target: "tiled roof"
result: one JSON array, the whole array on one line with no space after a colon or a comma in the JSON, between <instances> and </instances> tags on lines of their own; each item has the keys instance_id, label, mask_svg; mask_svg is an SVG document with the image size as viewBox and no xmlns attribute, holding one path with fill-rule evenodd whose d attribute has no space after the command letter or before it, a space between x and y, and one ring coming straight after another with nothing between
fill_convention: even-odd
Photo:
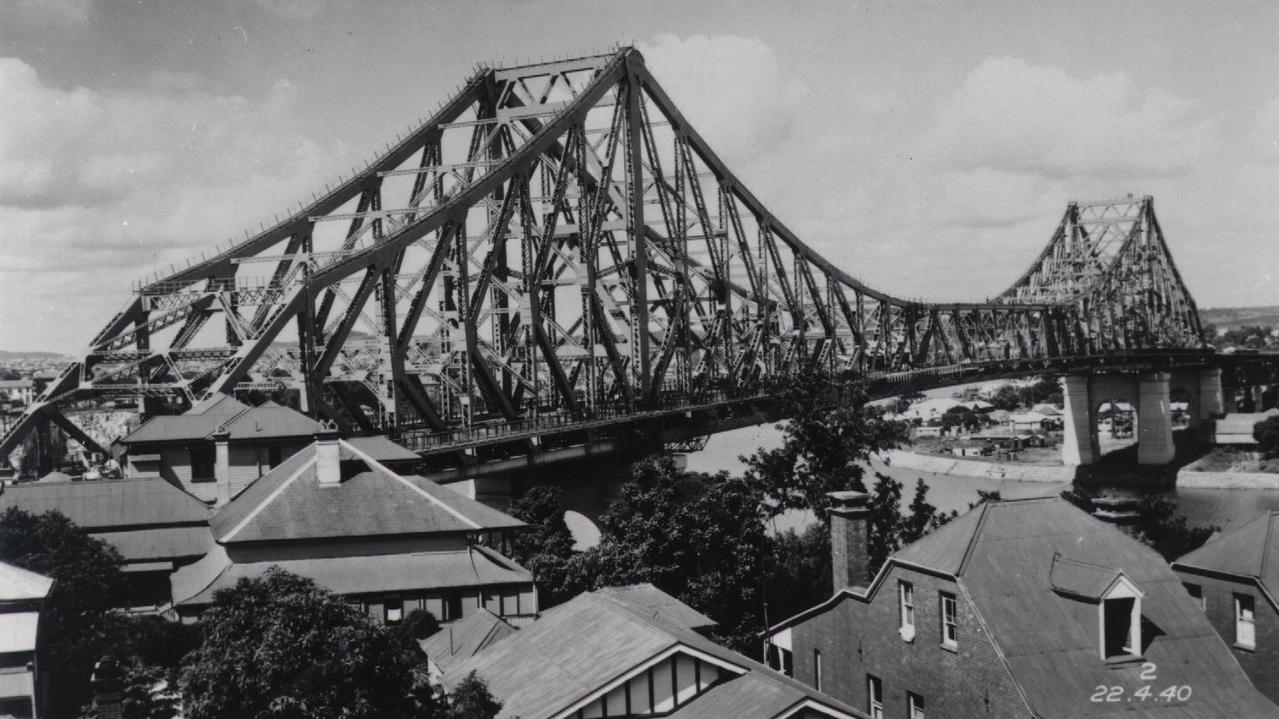
<instances>
[{"instance_id":1,"label":"tiled roof","mask_svg":"<svg viewBox=\"0 0 1279 719\"><path fill-rule=\"evenodd\" d=\"M201 560L176 571L170 578L174 604L198 606L211 603L217 590L234 586L239 579L261 576L272 565L292 573L310 578L331 591L343 595L374 594L418 590L510 584L526 584L532 581L531 574L492 551L479 546L447 551L434 551L394 554L276 560L250 563L234 563L228 557L224 547L217 545Z\"/></svg>"},{"instance_id":2,"label":"tiled roof","mask_svg":"<svg viewBox=\"0 0 1279 719\"><path fill-rule=\"evenodd\" d=\"M303 449L253 483L216 513L210 523L219 542L250 542L510 529L523 526L521 521L419 476L400 476L344 441L340 443L344 462L362 463L352 475L337 485L321 486L316 475L316 444Z\"/></svg>"},{"instance_id":3,"label":"tiled roof","mask_svg":"<svg viewBox=\"0 0 1279 719\"><path fill-rule=\"evenodd\" d=\"M201 523L207 521L209 510L202 502L160 478L148 478L54 483L31 483L7 487L0 495L0 512L12 505L36 515L55 509L89 532L98 529Z\"/></svg>"},{"instance_id":4,"label":"tiled roof","mask_svg":"<svg viewBox=\"0 0 1279 719\"><path fill-rule=\"evenodd\" d=\"M1201 547L1176 560L1173 566L1196 568L1253 579L1260 583L1272 597L1279 597L1279 532L1275 529L1279 520L1279 512L1271 510L1229 532L1218 535Z\"/></svg>"},{"instance_id":5,"label":"tiled roof","mask_svg":"<svg viewBox=\"0 0 1279 719\"><path fill-rule=\"evenodd\" d=\"M42 575L8 563L0 562L0 601L26 601L43 599L48 593L52 585L53 580Z\"/></svg>"},{"instance_id":6,"label":"tiled roof","mask_svg":"<svg viewBox=\"0 0 1279 719\"><path fill-rule=\"evenodd\" d=\"M472 656L517 631L515 627L487 609L479 608L476 612L465 618L445 625L436 633L419 642L422 650L441 672L446 672L455 664Z\"/></svg>"},{"instance_id":7,"label":"tiled roof","mask_svg":"<svg viewBox=\"0 0 1279 719\"><path fill-rule=\"evenodd\" d=\"M687 618L697 614L693 609L673 610L674 597L659 603L667 610L654 614L651 590L635 592L587 592L544 613L541 618L497 644L453 665L445 674L445 683L454 683L476 670L503 706L499 717L534 719L555 716L644 663L673 648L683 647L712 656L740 670L740 675L727 678L722 685L690 701L681 711L680 717L733 717L737 719L762 719L780 716L785 709L811 699L842 714L862 716L847 706L718 645L684 625L667 621L667 617ZM630 601L633 596L643 599L642 604Z\"/></svg>"}]
</instances>

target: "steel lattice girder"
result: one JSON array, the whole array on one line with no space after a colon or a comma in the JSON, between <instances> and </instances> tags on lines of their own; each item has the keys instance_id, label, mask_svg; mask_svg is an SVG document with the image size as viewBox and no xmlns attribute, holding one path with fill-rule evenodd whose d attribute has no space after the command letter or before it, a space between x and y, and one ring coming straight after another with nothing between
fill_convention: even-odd
<instances>
[{"instance_id":1,"label":"steel lattice girder","mask_svg":"<svg viewBox=\"0 0 1279 719\"><path fill-rule=\"evenodd\" d=\"M51 403L105 395L170 396L189 402L239 389L290 386L304 392L309 410L351 428L441 431L493 422L510 425L556 415L572 420L624 415L717 392L747 392L777 377L813 369L864 374L913 372L990 361L1053 359L1111 352L1201 347L1196 308L1171 259L1149 198L1070 204L1050 243L1025 275L991 303L931 304L904 300L865 286L802 243L721 161L648 72L638 51L624 47L612 54L520 67L478 70L447 104L362 170L269 229L189 267L139 286L137 297L94 338L89 351L70 365L0 444L4 454ZM225 333L207 319L223 314Z\"/></svg>"}]
</instances>

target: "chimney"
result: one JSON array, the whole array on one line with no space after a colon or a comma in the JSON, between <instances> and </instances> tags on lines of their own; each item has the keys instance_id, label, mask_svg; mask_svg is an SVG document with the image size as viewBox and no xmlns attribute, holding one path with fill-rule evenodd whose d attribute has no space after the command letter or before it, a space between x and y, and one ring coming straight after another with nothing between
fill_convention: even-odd
<instances>
[{"instance_id":1,"label":"chimney","mask_svg":"<svg viewBox=\"0 0 1279 719\"><path fill-rule=\"evenodd\" d=\"M339 486L342 476L340 458L339 433L334 429L324 429L314 434L316 456L317 460L316 471L319 486Z\"/></svg>"},{"instance_id":2,"label":"chimney","mask_svg":"<svg viewBox=\"0 0 1279 719\"><path fill-rule=\"evenodd\" d=\"M832 554L833 588L835 592L851 586L865 586L869 579L869 511L867 507L869 495L863 492L848 490L827 493L833 502L830 511L830 527Z\"/></svg>"},{"instance_id":3,"label":"chimney","mask_svg":"<svg viewBox=\"0 0 1279 719\"><path fill-rule=\"evenodd\" d=\"M216 431L212 434L215 450L214 476L216 485L216 506L221 506L230 501L231 496L230 477L229 442L229 431L223 426L219 426Z\"/></svg>"}]
</instances>

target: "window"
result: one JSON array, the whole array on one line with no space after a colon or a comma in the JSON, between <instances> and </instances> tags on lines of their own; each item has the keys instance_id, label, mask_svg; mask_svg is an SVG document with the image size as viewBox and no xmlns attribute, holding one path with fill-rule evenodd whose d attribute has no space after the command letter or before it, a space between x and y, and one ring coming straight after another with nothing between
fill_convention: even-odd
<instances>
[{"instance_id":1,"label":"window","mask_svg":"<svg viewBox=\"0 0 1279 719\"><path fill-rule=\"evenodd\" d=\"M955 595L943 592L940 595L941 617L941 640L942 646L952 649L957 648L957 604Z\"/></svg>"},{"instance_id":2,"label":"window","mask_svg":"<svg viewBox=\"0 0 1279 719\"><path fill-rule=\"evenodd\" d=\"M215 480L215 452L214 447L208 444L197 444L187 446L191 463L191 476L192 482L210 482Z\"/></svg>"},{"instance_id":3,"label":"window","mask_svg":"<svg viewBox=\"0 0 1279 719\"><path fill-rule=\"evenodd\" d=\"M273 469L281 463L281 458L282 448L278 445L273 445L268 448L268 466Z\"/></svg>"},{"instance_id":4,"label":"window","mask_svg":"<svg viewBox=\"0 0 1279 719\"><path fill-rule=\"evenodd\" d=\"M1186 590L1201 610L1206 610L1206 604L1201 585L1190 583L1182 583Z\"/></svg>"},{"instance_id":5,"label":"window","mask_svg":"<svg viewBox=\"0 0 1279 719\"><path fill-rule=\"evenodd\" d=\"M397 624L403 619L403 603L401 599L395 598L391 599L387 599L384 605L384 623L389 624Z\"/></svg>"},{"instance_id":6,"label":"window","mask_svg":"<svg viewBox=\"0 0 1279 719\"><path fill-rule=\"evenodd\" d=\"M459 594L453 594L446 597L445 602L445 617L446 621L452 621L462 618L463 613L462 604L462 596Z\"/></svg>"},{"instance_id":7,"label":"window","mask_svg":"<svg viewBox=\"0 0 1279 719\"><path fill-rule=\"evenodd\" d=\"M867 674L867 692L868 700L867 709L870 719L884 719L883 696L882 682L878 677Z\"/></svg>"},{"instance_id":8,"label":"window","mask_svg":"<svg viewBox=\"0 0 1279 719\"><path fill-rule=\"evenodd\" d=\"M1255 633L1256 627L1254 598L1250 595L1234 594L1235 612L1235 645L1242 648L1255 649Z\"/></svg>"},{"instance_id":9,"label":"window","mask_svg":"<svg viewBox=\"0 0 1279 719\"><path fill-rule=\"evenodd\" d=\"M789 677L793 677L793 669L792 654L791 650L770 642L767 647L766 660L767 666Z\"/></svg>"},{"instance_id":10,"label":"window","mask_svg":"<svg viewBox=\"0 0 1279 719\"><path fill-rule=\"evenodd\" d=\"M913 693L907 692L908 715L908 719L925 719L925 704L922 697Z\"/></svg>"},{"instance_id":11,"label":"window","mask_svg":"<svg viewBox=\"0 0 1279 719\"><path fill-rule=\"evenodd\" d=\"M822 664L820 651L814 648L813 652L814 672L815 682L814 686L817 691L822 691Z\"/></svg>"},{"instance_id":12,"label":"window","mask_svg":"<svg viewBox=\"0 0 1279 719\"><path fill-rule=\"evenodd\" d=\"M900 626L899 633L904 640L912 642L915 632L915 625L913 591L913 587L909 582L899 581Z\"/></svg>"}]
</instances>

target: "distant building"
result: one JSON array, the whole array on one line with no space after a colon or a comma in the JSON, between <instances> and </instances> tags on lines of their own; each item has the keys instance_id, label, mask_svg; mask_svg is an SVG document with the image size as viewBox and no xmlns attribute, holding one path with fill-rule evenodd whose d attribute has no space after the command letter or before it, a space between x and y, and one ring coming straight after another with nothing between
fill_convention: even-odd
<instances>
[{"instance_id":1,"label":"distant building","mask_svg":"<svg viewBox=\"0 0 1279 719\"><path fill-rule=\"evenodd\" d=\"M224 504L254 481L310 443L314 434L324 428L320 423L295 410L269 401L257 407L251 407L229 396L221 395L196 405L184 414L154 417L117 442L126 449L126 475L132 477L161 477L207 502ZM353 441L367 453L389 466L409 471L419 459L415 454L383 437L366 437Z\"/></svg>"},{"instance_id":2,"label":"distant building","mask_svg":"<svg viewBox=\"0 0 1279 719\"><path fill-rule=\"evenodd\" d=\"M1272 510L1228 533L1215 537L1202 547L1178 559L1173 566L1187 590L1259 689L1274 701L1279 702L1279 588L1279 513Z\"/></svg>"},{"instance_id":3,"label":"distant building","mask_svg":"<svg viewBox=\"0 0 1279 719\"><path fill-rule=\"evenodd\" d=\"M0 561L0 717L12 716L18 719L33 719L39 716L38 710L43 704L41 677L36 655L38 640L40 610L52 586L52 580L44 576Z\"/></svg>"},{"instance_id":4,"label":"distant building","mask_svg":"<svg viewBox=\"0 0 1279 719\"><path fill-rule=\"evenodd\" d=\"M444 673L445 685L454 685L474 670L503 705L498 717L528 719L584 719L598 717L639 717L763 719L847 719L864 716L830 697L790 679L707 639L698 631L714 625L712 621L649 584L584 593L546 612L539 619L516 632L508 632L458 661L450 661ZM492 622L476 623L474 636L480 636Z\"/></svg>"},{"instance_id":5,"label":"distant building","mask_svg":"<svg viewBox=\"0 0 1279 719\"><path fill-rule=\"evenodd\" d=\"M1229 413L1215 420L1213 426L1213 443L1219 445L1230 445L1248 447L1255 447L1257 443L1253 433L1256 424L1268 418L1279 414L1279 409L1270 409L1265 412L1257 413Z\"/></svg>"},{"instance_id":6,"label":"distant building","mask_svg":"<svg viewBox=\"0 0 1279 719\"><path fill-rule=\"evenodd\" d=\"M29 405L36 397L36 381L28 378L13 380L0 380L0 398L12 403L19 403L24 406Z\"/></svg>"},{"instance_id":7,"label":"distant building","mask_svg":"<svg viewBox=\"0 0 1279 719\"><path fill-rule=\"evenodd\" d=\"M428 610L442 623L468 617L481 608L514 622L525 621L537 613L537 599L530 573L497 552L510 532L524 528L523 522L423 478L397 474L334 433L320 433L313 443L291 456L220 508L209 521L216 545L203 559L171 575L174 611L185 620L194 620L220 589L232 586L241 578L261 576L271 565L314 580L320 585L359 604L376 620L394 624L414 609Z\"/></svg>"},{"instance_id":8,"label":"distant building","mask_svg":"<svg viewBox=\"0 0 1279 719\"><path fill-rule=\"evenodd\" d=\"M129 604L136 608L161 606L169 602L169 576L175 569L192 563L204 556L214 545L208 526L209 508L197 499L159 478L79 482L50 480L50 475L37 482L6 487L0 495L0 512L12 506L33 514L58 511L93 536L114 546L126 561L122 567L129 584Z\"/></svg>"},{"instance_id":9,"label":"distant building","mask_svg":"<svg viewBox=\"0 0 1279 719\"><path fill-rule=\"evenodd\" d=\"M1279 717L1279 709L1255 688L1175 574L1158 554L1112 525L1100 521L1059 498L987 502L891 556L874 577L868 577L867 496L861 492L836 493L831 524L836 593L830 600L772 627L767 647L769 661L874 717L1089 717L1225 719L1229 717Z\"/></svg>"}]
</instances>

